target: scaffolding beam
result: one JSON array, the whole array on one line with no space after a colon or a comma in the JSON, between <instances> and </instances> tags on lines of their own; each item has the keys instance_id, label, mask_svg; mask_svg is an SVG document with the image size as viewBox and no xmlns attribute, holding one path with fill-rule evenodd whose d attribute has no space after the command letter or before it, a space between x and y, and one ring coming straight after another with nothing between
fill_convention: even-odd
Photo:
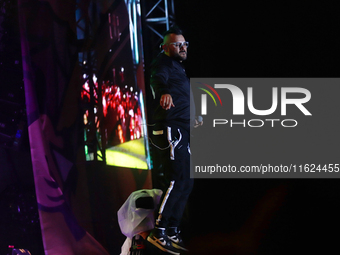
<instances>
[{"instance_id":1,"label":"scaffolding beam","mask_svg":"<svg viewBox=\"0 0 340 255\"><path fill-rule=\"evenodd\" d=\"M174 1L172 0L168 0L150 1L144 0L144 8L143 12L146 13L144 17L145 23L146 25L153 33L157 35L158 39L163 39L162 33L167 30L173 25L175 20Z\"/></svg>"}]
</instances>

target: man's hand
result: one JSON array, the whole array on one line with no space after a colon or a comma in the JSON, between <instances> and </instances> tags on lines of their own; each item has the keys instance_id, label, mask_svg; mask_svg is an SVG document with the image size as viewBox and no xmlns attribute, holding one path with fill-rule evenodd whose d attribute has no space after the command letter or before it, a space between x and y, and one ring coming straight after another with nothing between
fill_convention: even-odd
<instances>
[{"instance_id":1,"label":"man's hand","mask_svg":"<svg viewBox=\"0 0 340 255\"><path fill-rule=\"evenodd\" d=\"M170 94L164 94L161 96L160 103L161 107L166 110L168 110L172 107L176 107L175 106L173 103L173 102L172 98Z\"/></svg>"},{"instance_id":2,"label":"man's hand","mask_svg":"<svg viewBox=\"0 0 340 255\"><path fill-rule=\"evenodd\" d=\"M200 115L197 119L196 117L195 120L194 128L196 128L203 125L203 119Z\"/></svg>"}]
</instances>

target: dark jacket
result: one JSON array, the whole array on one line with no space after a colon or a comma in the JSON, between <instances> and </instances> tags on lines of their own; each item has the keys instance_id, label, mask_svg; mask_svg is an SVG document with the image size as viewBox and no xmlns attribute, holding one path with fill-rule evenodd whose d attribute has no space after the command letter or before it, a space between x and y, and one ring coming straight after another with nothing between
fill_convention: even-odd
<instances>
[{"instance_id":1,"label":"dark jacket","mask_svg":"<svg viewBox=\"0 0 340 255\"><path fill-rule=\"evenodd\" d=\"M191 126L194 124L195 108L193 102L193 97L190 85L190 81L186 74L184 67L181 63L167 56L161 52L151 65L151 74L150 85L152 90L154 101L153 99L154 121L166 124L175 124L181 126L189 131ZM164 110L160 105L160 99L162 94L171 94L175 107L172 107L168 110ZM192 121L190 118L190 110L192 114Z\"/></svg>"}]
</instances>

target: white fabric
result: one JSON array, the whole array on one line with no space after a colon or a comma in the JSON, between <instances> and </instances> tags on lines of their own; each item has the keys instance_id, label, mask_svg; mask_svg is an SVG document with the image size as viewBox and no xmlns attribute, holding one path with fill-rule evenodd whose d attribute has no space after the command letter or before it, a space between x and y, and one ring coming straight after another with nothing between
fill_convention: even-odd
<instances>
[{"instance_id":1,"label":"white fabric","mask_svg":"<svg viewBox=\"0 0 340 255\"><path fill-rule=\"evenodd\" d=\"M126 239L122 247L121 248L121 254L119 255L129 255L130 253L130 249L132 242L133 241L129 238L126 238Z\"/></svg>"},{"instance_id":2,"label":"white fabric","mask_svg":"<svg viewBox=\"0 0 340 255\"><path fill-rule=\"evenodd\" d=\"M145 189L143 190L139 190L132 193L118 211L118 220L121 231L125 236L131 239L137 234L154 228L154 209L150 209L136 208L136 203L135 203L138 198L145 197L152 197L156 208L159 203L162 193L162 191L158 189L153 189L149 190Z\"/></svg>"}]
</instances>

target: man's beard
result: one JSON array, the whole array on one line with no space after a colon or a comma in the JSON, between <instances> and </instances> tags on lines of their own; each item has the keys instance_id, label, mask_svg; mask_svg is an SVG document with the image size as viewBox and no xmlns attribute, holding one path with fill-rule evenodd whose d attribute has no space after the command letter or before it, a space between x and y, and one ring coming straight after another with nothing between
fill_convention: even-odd
<instances>
[{"instance_id":1,"label":"man's beard","mask_svg":"<svg viewBox=\"0 0 340 255\"><path fill-rule=\"evenodd\" d=\"M180 53L181 53L180 51L177 55L176 53L175 59L179 61L182 61L187 59L187 52L183 51L181 52L185 52L185 55L181 55Z\"/></svg>"}]
</instances>

